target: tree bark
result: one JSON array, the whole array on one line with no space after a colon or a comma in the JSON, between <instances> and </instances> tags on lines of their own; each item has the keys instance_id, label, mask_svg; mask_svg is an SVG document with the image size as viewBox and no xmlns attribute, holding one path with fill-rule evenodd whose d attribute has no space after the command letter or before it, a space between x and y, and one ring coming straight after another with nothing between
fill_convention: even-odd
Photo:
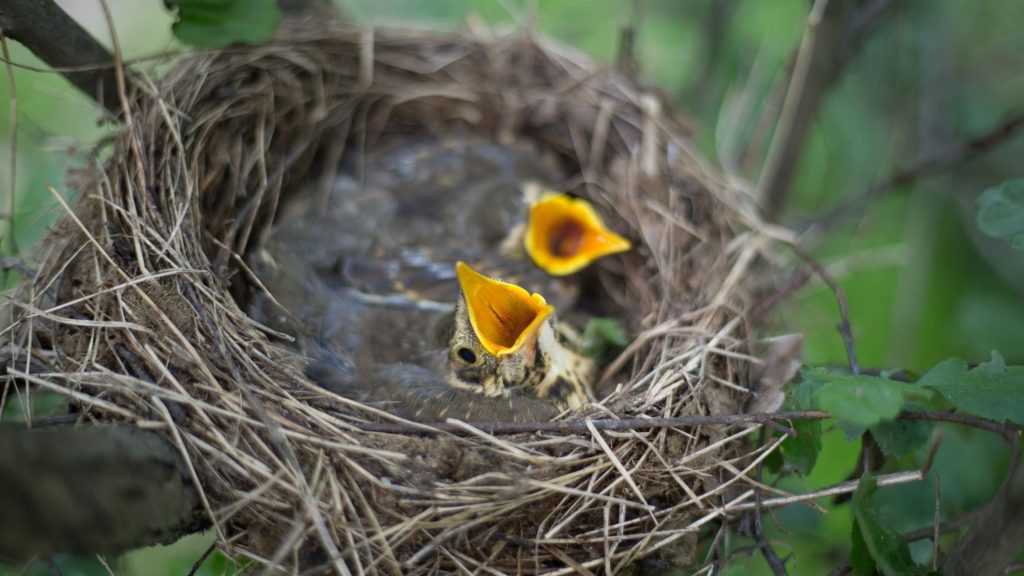
<instances>
[{"instance_id":1,"label":"tree bark","mask_svg":"<svg viewBox=\"0 0 1024 576\"><path fill-rule=\"evenodd\" d=\"M0 555L5 557L22 559L62 552L77 554L117 554L133 548L173 542L182 536L203 529L208 523L179 453L162 436L127 425L98 425L94 426L58 426L31 430L0 427Z\"/></svg>"},{"instance_id":2,"label":"tree bark","mask_svg":"<svg viewBox=\"0 0 1024 576\"><path fill-rule=\"evenodd\" d=\"M0 30L5 36L21 43L47 64L60 71L71 83L115 115L121 112L112 54L86 31L72 18L51 0L1 0L0 5ZM69 69L91 67L87 70L73 71Z\"/></svg>"}]
</instances>

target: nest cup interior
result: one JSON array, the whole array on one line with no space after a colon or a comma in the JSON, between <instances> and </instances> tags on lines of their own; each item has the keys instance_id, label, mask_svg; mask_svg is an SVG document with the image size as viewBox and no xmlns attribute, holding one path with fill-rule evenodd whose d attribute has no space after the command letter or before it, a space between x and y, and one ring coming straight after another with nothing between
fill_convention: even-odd
<instances>
[{"instance_id":1,"label":"nest cup interior","mask_svg":"<svg viewBox=\"0 0 1024 576\"><path fill-rule=\"evenodd\" d=\"M190 55L163 78L156 94L142 94L131 104L135 128L116 135L112 158L98 173L79 179L78 219L60 224L49 239L37 288L55 305L68 304L79 317L118 322L64 323L35 319L35 336L57 352L51 371L91 419L170 422L203 492L206 511L225 549L286 567L343 566L354 573L436 573L484 567L506 573L567 573L579 566L616 572L652 552L687 558L697 531L685 529L739 492L752 447L743 441L751 430L712 426L609 432L436 435L388 434L362 431L359 422L387 417L324 391L305 378L300 359L245 315L245 300L257 288L241 257L262 243L289 197L312 179L329 183L342 160L354 150L370 148L389 134L467 132L501 141L525 141L556 158L568 177L560 189L591 200L610 227L633 241L634 250L595 263L585 296L587 309L621 318L634 342L605 371L613 393L570 417L635 419L741 411L748 371L746 311L758 286L757 247L742 214L746 198L727 188L691 149L684 122L652 88L528 33L486 38L475 34L393 33L356 29L325 20L285 25L278 40L266 46Z\"/></svg>"}]
</instances>

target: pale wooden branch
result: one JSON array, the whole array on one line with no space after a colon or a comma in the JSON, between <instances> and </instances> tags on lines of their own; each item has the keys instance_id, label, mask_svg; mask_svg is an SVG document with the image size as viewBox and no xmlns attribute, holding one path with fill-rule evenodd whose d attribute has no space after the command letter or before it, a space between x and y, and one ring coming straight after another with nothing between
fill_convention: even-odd
<instances>
[{"instance_id":1,"label":"pale wooden branch","mask_svg":"<svg viewBox=\"0 0 1024 576\"><path fill-rule=\"evenodd\" d=\"M768 221L775 221L785 204L790 185L803 144L820 101L837 73L834 69L838 60L840 35L842 20L842 10L845 0L816 0L809 16L803 38L798 52L781 114L757 188L757 197Z\"/></svg>"},{"instance_id":2,"label":"pale wooden branch","mask_svg":"<svg viewBox=\"0 0 1024 576\"><path fill-rule=\"evenodd\" d=\"M821 102L829 89L841 75L846 66L857 54L880 20L896 4L895 0L875 0L863 4L849 0L815 0L797 54L783 107L757 187L757 197L768 221L776 221L785 205L801 150L809 129Z\"/></svg>"}]
</instances>

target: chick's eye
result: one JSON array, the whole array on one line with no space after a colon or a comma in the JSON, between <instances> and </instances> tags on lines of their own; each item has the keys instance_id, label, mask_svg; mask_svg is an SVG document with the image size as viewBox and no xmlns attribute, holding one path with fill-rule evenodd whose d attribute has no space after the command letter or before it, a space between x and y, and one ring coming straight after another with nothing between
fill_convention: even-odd
<instances>
[{"instance_id":1,"label":"chick's eye","mask_svg":"<svg viewBox=\"0 0 1024 576\"><path fill-rule=\"evenodd\" d=\"M458 357L468 364L472 364L476 363L477 359L476 355L471 349L463 347L457 350Z\"/></svg>"}]
</instances>

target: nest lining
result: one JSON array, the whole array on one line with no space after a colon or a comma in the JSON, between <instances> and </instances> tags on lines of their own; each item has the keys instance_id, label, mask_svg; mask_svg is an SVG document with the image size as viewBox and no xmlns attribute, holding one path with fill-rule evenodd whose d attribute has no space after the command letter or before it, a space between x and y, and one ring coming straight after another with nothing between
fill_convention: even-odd
<instances>
[{"instance_id":1,"label":"nest lining","mask_svg":"<svg viewBox=\"0 0 1024 576\"><path fill-rule=\"evenodd\" d=\"M691 150L685 123L654 89L528 33L499 36L371 31L325 21L284 26L279 39L265 46L187 56L149 92L132 100L132 122L114 136L111 158L75 184L82 198L43 245L41 274L22 296L24 315L9 337L11 347L48 364L42 384L69 394L91 421L129 421L163 430L184 455L224 550L295 570L323 565L337 573L427 574L468 571L561 574L587 569L617 573L639 558L669 551L686 560L698 530L749 488L744 471L767 452L743 441L757 427L598 431L572 435L538 432L496 437L479 431L424 436L363 432L359 423L388 416L318 388L302 375L303 359L272 342L265 329L248 318L239 304L258 285L240 256L264 241L277 212L312 175L327 183L345 155L395 133L444 134L456 129L504 141L524 140L554 155L571 176L565 190L590 199L613 228L633 239L637 249L596 265L602 295L618 309L634 340L606 372L616 391L569 419L666 417L740 412L750 371L748 311L766 273L756 265L765 243L745 196L726 186Z\"/></svg>"}]
</instances>

